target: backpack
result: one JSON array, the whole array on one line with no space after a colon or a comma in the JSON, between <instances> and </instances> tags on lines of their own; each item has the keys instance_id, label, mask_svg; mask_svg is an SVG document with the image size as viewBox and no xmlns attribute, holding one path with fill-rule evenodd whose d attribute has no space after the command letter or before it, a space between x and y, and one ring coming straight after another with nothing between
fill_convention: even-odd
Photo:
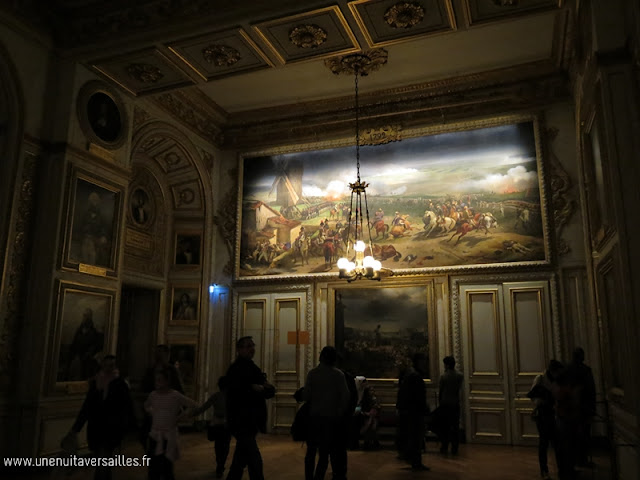
<instances>
[{"instance_id":1,"label":"backpack","mask_svg":"<svg viewBox=\"0 0 640 480\"><path fill-rule=\"evenodd\" d=\"M310 426L310 405L307 401L298 410L295 416L290 430L292 437L294 441L305 441L308 439Z\"/></svg>"}]
</instances>

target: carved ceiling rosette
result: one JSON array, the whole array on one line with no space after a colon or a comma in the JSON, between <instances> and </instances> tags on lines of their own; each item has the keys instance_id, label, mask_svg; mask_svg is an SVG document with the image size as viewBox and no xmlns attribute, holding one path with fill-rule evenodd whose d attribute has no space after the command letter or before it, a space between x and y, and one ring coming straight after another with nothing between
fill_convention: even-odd
<instances>
[{"instance_id":1,"label":"carved ceiling rosette","mask_svg":"<svg viewBox=\"0 0 640 480\"><path fill-rule=\"evenodd\" d=\"M133 78L138 81L142 83L149 84L155 84L164 77L164 75L159 68L153 65L148 64L144 63L136 63L130 64L127 68L127 73Z\"/></svg>"},{"instance_id":2,"label":"carved ceiling rosette","mask_svg":"<svg viewBox=\"0 0 640 480\"><path fill-rule=\"evenodd\" d=\"M370 73L378 70L387 63L388 53L384 48L378 48L358 53L339 56L325 60L325 64L335 75L344 74L352 75L357 71L360 76L366 76Z\"/></svg>"},{"instance_id":3,"label":"carved ceiling rosette","mask_svg":"<svg viewBox=\"0 0 640 480\"><path fill-rule=\"evenodd\" d=\"M327 32L322 28L314 24L308 24L306 25L299 25L290 30L289 35L289 39L291 43L299 48L316 48L324 43L327 39Z\"/></svg>"},{"instance_id":4,"label":"carved ceiling rosette","mask_svg":"<svg viewBox=\"0 0 640 480\"><path fill-rule=\"evenodd\" d=\"M393 28L410 28L419 23L424 19L425 12L423 6L416 2L398 2L387 9L384 15L384 18L387 24Z\"/></svg>"},{"instance_id":5,"label":"carved ceiling rosette","mask_svg":"<svg viewBox=\"0 0 640 480\"><path fill-rule=\"evenodd\" d=\"M241 57L240 53L235 48L225 45L215 44L217 45L210 45L202 50L203 59L217 67L230 67L239 61Z\"/></svg>"}]
</instances>

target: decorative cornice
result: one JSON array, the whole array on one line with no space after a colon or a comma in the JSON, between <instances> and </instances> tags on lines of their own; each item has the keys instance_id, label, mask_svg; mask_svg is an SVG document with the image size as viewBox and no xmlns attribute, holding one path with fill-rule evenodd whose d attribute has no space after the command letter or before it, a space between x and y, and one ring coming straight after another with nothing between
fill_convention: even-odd
<instances>
[{"instance_id":1,"label":"decorative cornice","mask_svg":"<svg viewBox=\"0 0 640 480\"><path fill-rule=\"evenodd\" d=\"M389 125L384 127L366 129L361 133L360 140L360 145L379 145L401 140L401 125Z\"/></svg>"},{"instance_id":2,"label":"decorative cornice","mask_svg":"<svg viewBox=\"0 0 640 480\"><path fill-rule=\"evenodd\" d=\"M213 120L218 116L218 112L208 109L206 103L199 102L197 98L192 98L189 94L184 91L174 91L176 92L167 93L156 96L152 101L169 113L186 127L204 138L208 141L217 146L221 144L223 139L221 126Z\"/></svg>"},{"instance_id":3,"label":"decorative cornice","mask_svg":"<svg viewBox=\"0 0 640 480\"><path fill-rule=\"evenodd\" d=\"M419 23L424 19L425 12L423 6L416 2L398 2L387 9L384 15L384 19L387 24L393 28L410 28Z\"/></svg>"},{"instance_id":4,"label":"decorative cornice","mask_svg":"<svg viewBox=\"0 0 640 480\"><path fill-rule=\"evenodd\" d=\"M483 73L377 91L360 95L360 108L363 130L393 124L401 125L403 130L413 126L448 123L472 117L501 114L512 111L528 110L569 97L568 84L566 75L547 62L535 62L529 64ZM336 138L352 127L354 115L352 95L339 98L241 112L230 115L224 129L225 147L243 149L295 142L316 141L320 138Z\"/></svg>"}]
</instances>

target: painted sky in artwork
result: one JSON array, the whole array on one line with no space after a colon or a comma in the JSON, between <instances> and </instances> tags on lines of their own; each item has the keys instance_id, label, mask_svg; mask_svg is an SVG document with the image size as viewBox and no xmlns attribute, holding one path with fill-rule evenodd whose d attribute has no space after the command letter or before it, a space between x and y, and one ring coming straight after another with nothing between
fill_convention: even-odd
<instances>
[{"instance_id":1,"label":"painted sky in artwork","mask_svg":"<svg viewBox=\"0 0 640 480\"><path fill-rule=\"evenodd\" d=\"M538 188L538 180L534 131L531 122L412 138L383 145L361 147L361 178L371 184L366 193L370 196L380 195L404 197L433 196L455 193L503 193L522 192L532 188ZM292 160L301 160L304 166L303 181L303 195L310 197L324 197L338 200L349 195L348 183L355 181L355 146L246 159L244 165L244 199L260 199L268 203L275 201L275 191L269 195L278 170L276 164L285 164Z\"/></svg>"},{"instance_id":2,"label":"painted sky in artwork","mask_svg":"<svg viewBox=\"0 0 640 480\"><path fill-rule=\"evenodd\" d=\"M345 289L341 291L344 310L345 325L360 330L375 330L378 321L382 326L381 331L395 331L406 328L427 331L427 313L424 287L406 287L404 288L363 289Z\"/></svg>"}]
</instances>

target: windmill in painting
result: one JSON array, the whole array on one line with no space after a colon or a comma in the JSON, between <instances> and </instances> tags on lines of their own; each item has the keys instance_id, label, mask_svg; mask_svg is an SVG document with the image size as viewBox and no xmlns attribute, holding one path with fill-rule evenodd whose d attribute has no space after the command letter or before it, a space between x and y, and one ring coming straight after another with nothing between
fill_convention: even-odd
<instances>
[{"instance_id":1,"label":"windmill in painting","mask_svg":"<svg viewBox=\"0 0 640 480\"><path fill-rule=\"evenodd\" d=\"M367 191L371 232L373 255L385 267L395 270L547 261L545 224L540 161L537 154L535 124L531 119L518 123L411 138L383 145L361 147L361 175L370 185ZM350 198L349 182L354 181L353 147L337 148L243 159L242 212L237 276L292 275L337 272L336 261L346 250L348 231L353 236L355 225L348 226Z\"/></svg>"}]
</instances>

